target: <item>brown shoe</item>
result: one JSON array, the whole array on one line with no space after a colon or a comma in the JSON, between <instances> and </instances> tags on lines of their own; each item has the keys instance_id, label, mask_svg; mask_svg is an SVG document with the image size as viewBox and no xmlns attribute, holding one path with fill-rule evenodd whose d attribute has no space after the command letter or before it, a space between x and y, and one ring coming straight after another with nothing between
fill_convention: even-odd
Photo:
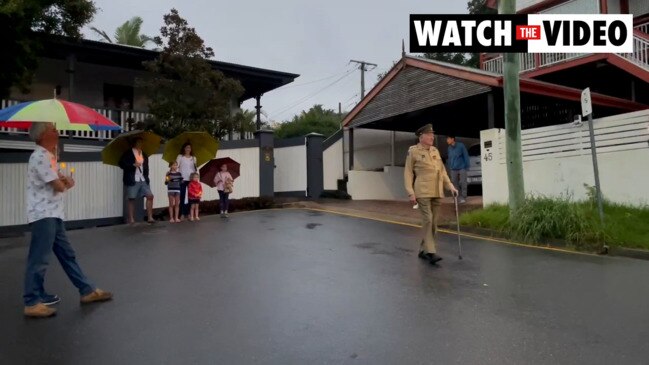
<instances>
[{"instance_id":1,"label":"brown shoe","mask_svg":"<svg viewBox=\"0 0 649 365\"><path fill-rule=\"evenodd\" d=\"M94 291L87 295L81 297L81 303L84 304L107 301L112 299L113 295L112 293L104 291L100 289L95 289Z\"/></svg>"},{"instance_id":2,"label":"brown shoe","mask_svg":"<svg viewBox=\"0 0 649 365\"><path fill-rule=\"evenodd\" d=\"M42 303L37 304L32 306L26 306L24 309L24 315L28 317L40 318L44 318L52 316L56 314L56 309L47 306Z\"/></svg>"}]
</instances>

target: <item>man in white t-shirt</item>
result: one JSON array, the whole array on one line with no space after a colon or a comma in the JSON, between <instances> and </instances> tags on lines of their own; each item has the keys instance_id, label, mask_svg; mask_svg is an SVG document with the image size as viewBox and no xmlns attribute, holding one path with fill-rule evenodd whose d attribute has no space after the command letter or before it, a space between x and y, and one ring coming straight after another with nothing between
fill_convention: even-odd
<instances>
[{"instance_id":1,"label":"man in white t-shirt","mask_svg":"<svg viewBox=\"0 0 649 365\"><path fill-rule=\"evenodd\" d=\"M95 287L83 273L76 260L76 255L67 238L63 221L65 217L63 195L66 191L74 187L76 181L70 176L65 176L59 172L55 153L58 143L58 133L52 123L34 123L28 134L37 145L29 160L26 196L28 221L31 231L31 239L24 284L24 315L31 317L48 317L54 315L57 311L50 306L60 301L58 296L49 294L45 291L43 283L50 256L54 253L68 277L79 291L82 303L88 303L104 301L112 298L112 294Z\"/></svg>"}]
</instances>

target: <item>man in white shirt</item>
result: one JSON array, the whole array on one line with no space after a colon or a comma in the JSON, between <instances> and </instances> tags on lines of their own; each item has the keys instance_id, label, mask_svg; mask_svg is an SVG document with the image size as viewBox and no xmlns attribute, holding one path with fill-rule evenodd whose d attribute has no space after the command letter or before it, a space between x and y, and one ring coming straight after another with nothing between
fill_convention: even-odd
<instances>
[{"instance_id":1,"label":"man in white shirt","mask_svg":"<svg viewBox=\"0 0 649 365\"><path fill-rule=\"evenodd\" d=\"M75 183L72 177L61 174L58 169L55 153L58 143L58 133L52 123L34 123L28 134L37 145L29 160L27 190L26 190L28 222L31 230L31 239L24 284L24 314L29 317L50 317L57 311L49 306L60 302L59 296L47 294L43 286L44 278L50 257L53 252L70 280L79 290L81 297L81 303L88 303L104 301L112 298L112 294L97 288L86 277L77 263L75 253L67 238L63 221L65 217L63 195L65 191L74 187Z\"/></svg>"}]
</instances>

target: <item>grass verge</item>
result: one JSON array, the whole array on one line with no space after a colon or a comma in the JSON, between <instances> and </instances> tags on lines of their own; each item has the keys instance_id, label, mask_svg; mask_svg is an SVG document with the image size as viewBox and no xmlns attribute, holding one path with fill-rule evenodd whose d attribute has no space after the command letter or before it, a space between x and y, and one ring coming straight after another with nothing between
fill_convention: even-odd
<instances>
[{"instance_id":1,"label":"grass verge","mask_svg":"<svg viewBox=\"0 0 649 365\"><path fill-rule=\"evenodd\" d=\"M510 217L509 207L504 205L493 205L463 214L460 218L461 225L491 229L512 239L529 243L546 243L552 241L562 241L579 250L597 251L604 244L623 247L649 249L649 207L634 207L604 202L605 225L601 225L594 201L575 202L568 199L556 199L541 197L528 197L522 207Z\"/></svg>"}]
</instances>

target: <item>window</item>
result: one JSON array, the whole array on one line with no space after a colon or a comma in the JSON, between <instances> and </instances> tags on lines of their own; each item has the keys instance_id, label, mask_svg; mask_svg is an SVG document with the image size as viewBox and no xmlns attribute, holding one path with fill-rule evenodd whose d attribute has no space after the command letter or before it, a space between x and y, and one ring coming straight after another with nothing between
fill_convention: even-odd
<instances>
[{"instance_id":1,"label":"window","mask_svg":"<svg viewBox=\"0 0 649 365\"><path fill-rule=\"evenodd\" d=\"M472 146L468 149L468 152L469 156L481 156L481 147L479 143Z\"/></svg>"}]
</instances>

